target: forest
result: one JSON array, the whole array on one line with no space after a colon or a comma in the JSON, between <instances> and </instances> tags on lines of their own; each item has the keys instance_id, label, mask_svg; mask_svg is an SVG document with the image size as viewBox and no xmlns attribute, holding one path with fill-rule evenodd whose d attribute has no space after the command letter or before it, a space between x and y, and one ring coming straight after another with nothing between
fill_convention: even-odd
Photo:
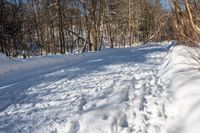
<instances>
[{"instance_id":1,"label":"forest","mask_svg":"<svg viewBox=\"0 0 200 133\"><path fill-rule=\"evenodd\" d=\"M54 54L78 53L88 51L95 51L99 50L103 47L108 47L112 48L119 47L132 46L137 43L144 44L148 42L158 42L168 40L179 40L180 43L189 43L196 44L199 40L200 28L200 4L199 0L169 0L169 7L165 7L160 0L0 0L0 7L0 52L4 53L8 56L16 57L17 56L23 56L25 58L32 56Z\"/></svg>"}]
</instances>

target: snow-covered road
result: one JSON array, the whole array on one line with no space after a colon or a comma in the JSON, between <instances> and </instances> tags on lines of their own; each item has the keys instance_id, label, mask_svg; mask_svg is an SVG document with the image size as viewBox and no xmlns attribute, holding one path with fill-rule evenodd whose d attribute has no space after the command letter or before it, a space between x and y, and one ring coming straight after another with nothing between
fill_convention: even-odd
<instances>
[{"instance_id":1,"label":"snow-covered road","mask_svg":"<svg viewBox=\"0 0 200 133\"><path fill-rule=\"evenodd\" d=\"M162 130L167 118L165 111L165 104L167 99L166 90L166 85L160 79L158 75L159 67L157 67L163 60L167 53L169 45L151 45L132 48L110 49L94 53L83 54L68 58L64 61L41 66L37 68L23 69L23 67L17 70L0 75L0 133L13 133L17 132L24 133L72 133L128 133L132 132L137 133L160 133Z\"/></svg>"}]
</instances>

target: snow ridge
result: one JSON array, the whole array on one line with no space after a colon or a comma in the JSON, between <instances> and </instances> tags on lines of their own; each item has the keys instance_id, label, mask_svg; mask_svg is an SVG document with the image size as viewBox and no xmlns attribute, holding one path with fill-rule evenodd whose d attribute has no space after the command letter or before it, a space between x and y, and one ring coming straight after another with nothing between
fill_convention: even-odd
<instances>
[{"instance_id":1,"label":"snow ridge","mask_svg":"<svg viewBox=\"0 0 200 133\"><path fill-rule=\"evenodd\" d=\"M166 131L163 133L199 133L200 127L200 107L199 109L200 101L200 86L199 88L200 82L199 64L198 62L194 60L192 56L196 55L198 58L200 50L199 48L191 48L186 46L180 45L181 46L172 47L164 60L164 62L160 67L162 71L160 71L160 76L163 81L168 84L166 91L168 93L168 97L169 99L165 106L166 106L166 111L168 115L168 118L166 124L165 123Z\"/></svg>"}]
</instances>

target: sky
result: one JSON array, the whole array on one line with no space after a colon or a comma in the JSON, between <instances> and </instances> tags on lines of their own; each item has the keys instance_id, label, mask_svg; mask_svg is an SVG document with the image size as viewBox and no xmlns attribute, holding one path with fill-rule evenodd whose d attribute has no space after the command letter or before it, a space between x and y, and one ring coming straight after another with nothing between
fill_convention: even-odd
<instances>
[{"instance_id":1,"label":"sky","mask_svg":"<svg viewBox=\"0 0 200 133\"><path fill-rule=\"evenodd\" d=\"M170 9L169 1L167 0L161 0L161 1L163 8L168 9L166 10Z\"/></svg>"}]
</instances>

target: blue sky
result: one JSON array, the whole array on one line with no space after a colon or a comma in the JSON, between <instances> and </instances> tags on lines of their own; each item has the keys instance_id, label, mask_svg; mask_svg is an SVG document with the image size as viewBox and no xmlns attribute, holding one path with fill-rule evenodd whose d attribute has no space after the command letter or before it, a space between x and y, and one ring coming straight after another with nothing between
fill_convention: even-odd
<instances>
[{"instance_id":1,"label":"blue sky","mask_svg":"<svg viewBox=\"0 0 200 133\"><path fill-rule=\"evenodd\" d=\"M168 0L161 0L162 6L166 9L170 9L170 6Z\"/></svg>"}]
</instances>

